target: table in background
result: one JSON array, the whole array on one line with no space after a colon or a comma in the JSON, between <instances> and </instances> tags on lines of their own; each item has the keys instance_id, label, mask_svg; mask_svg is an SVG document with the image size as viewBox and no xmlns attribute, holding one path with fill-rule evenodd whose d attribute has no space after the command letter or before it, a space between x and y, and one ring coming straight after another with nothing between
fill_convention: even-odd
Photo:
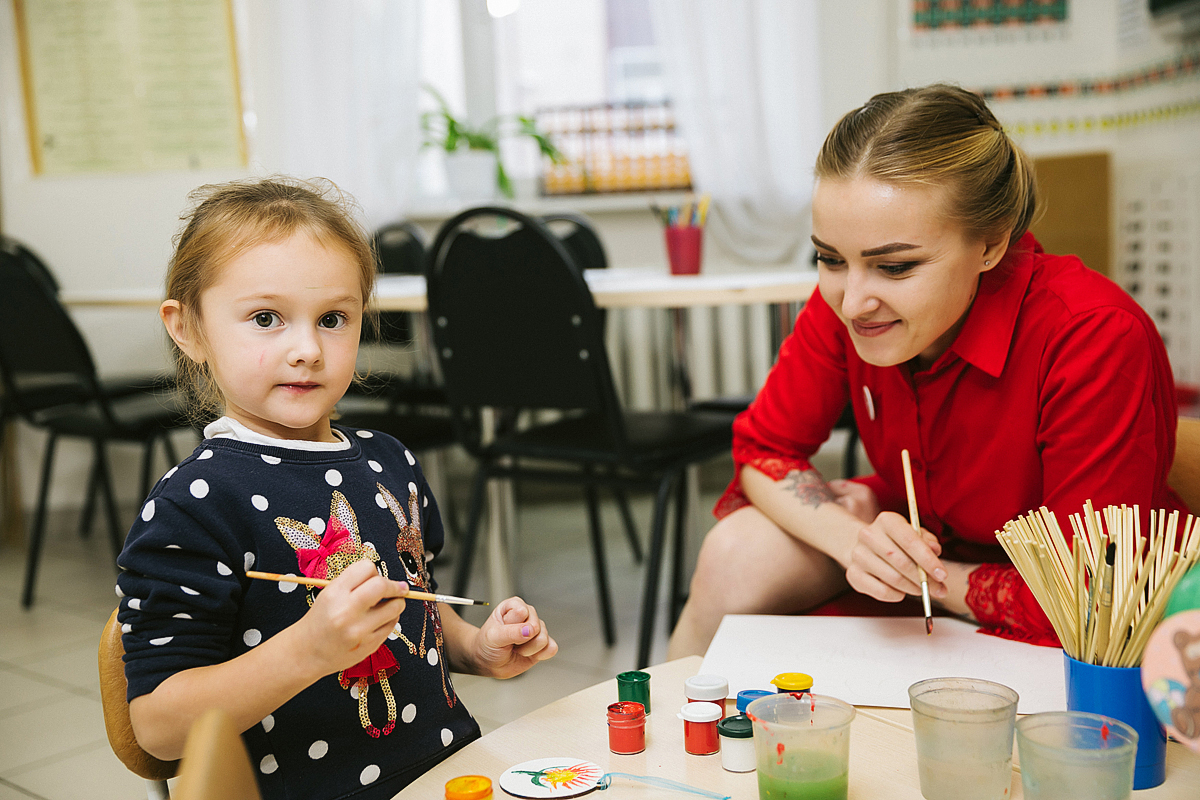
<instances>
[{"instance_id":1,"label":"table in background","mask_svg":"<svg viewBox=\"0 0 1200 800\"><path fill-rule=\"evenodd\" d=\"M507 797L498 787L499 776L508 768L525 761L545 757L577 758L594 762L605 771L666 778L711 791L723 792L738 800L757 800L757 773L729 773L720 766L720 755L692 756L683 750L683 723L676 716L684 701L683 680L697 673L703 660L697 655L651 667L651 713L647 720L647 749L638 755L614 755L608 748L606 706L618 699L615 678L551 703L489 733L436 766L396 797L442 797L445 782L460 775L477 774L491 778L498 797ZM851 727L849 795L850 799L921 800L910 710L860 707ZM1194 800L1200 793L1200 757L1173 741L1167 749L1167 781L1161 786L1135 793L1134 800L1166 798ZM631 799L665 796L663 790L620 780L613 783L614 796ZM1023 797L1016 754L1010 796L1015 799ZM536 667L526 680L537 680Z\"/></svg>"}]
</instances>

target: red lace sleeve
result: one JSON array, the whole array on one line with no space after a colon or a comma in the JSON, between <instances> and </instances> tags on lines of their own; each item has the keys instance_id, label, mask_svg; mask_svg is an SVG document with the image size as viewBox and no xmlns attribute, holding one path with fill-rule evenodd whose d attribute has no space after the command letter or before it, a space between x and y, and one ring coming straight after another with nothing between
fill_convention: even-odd
<instances>
[{"instance_id":1,"label":"red lace sleeve","mask_svg":"<svg viewBox=\"0 0 1200 800\"><path fill-rule=\"evenodd\" d=\"M1050 622L1015 567L1009 564L982 564L969 575L966 603L983 627L982 632L1005 638L1044 646L1059 647L1060 643Z\"/></svg>"}]
</instances>

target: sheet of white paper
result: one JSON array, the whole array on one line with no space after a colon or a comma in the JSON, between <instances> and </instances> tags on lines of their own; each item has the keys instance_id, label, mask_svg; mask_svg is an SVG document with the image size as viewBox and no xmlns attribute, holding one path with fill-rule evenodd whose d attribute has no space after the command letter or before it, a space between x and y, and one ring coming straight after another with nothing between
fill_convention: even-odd
<instances>
[{"instance_id":1,"label":"sheet of white paper","mask_svg":"<svg viewBox=\"0 0 1200 800\"><path fill-rule=\"evenodd\" d=\"M1020 696L1018 711L1023 714L1066 709L1063 655L1060 649L1036 646L976 633L977 626L953 618L935 617L933 636L925 635L924 618L733 615L725 616L705 656L700 672L727 677L731 695L748 688L773 689L769 681L780 672L803 672L813 676L815 693L829 695L856 705L909 708L907 687L920 680L936 677L965 677L987 679L1013 688Z\"/></svg>"}]
</instances>

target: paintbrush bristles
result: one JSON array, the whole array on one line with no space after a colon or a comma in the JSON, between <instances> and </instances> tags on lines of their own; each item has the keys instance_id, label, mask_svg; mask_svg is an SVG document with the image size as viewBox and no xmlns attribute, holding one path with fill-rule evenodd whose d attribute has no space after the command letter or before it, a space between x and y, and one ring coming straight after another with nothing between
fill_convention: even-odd
<instances>
[{"instance_id":1,"label":"paintbrush bristles","mask_svg":"<svg viewBox=\"0 0 1200 800\"><path fill-rule=\"evenodd\" d=\"M1161 619L1171 592L1189 569L1200 561L1200 526L1190 513L1179 531L1179 512L1150 511L1149 537L1142 534L1139 506L1109 506L1098 512L1088 500L1081 515L1071 514L1072 541L1069 545L1053 513L1044 507L1011 521L995 534L1054 628L1065 651L1077 660L1108 666L1138 666L1150 634ZM1111 607L1100 613L1101 593L1106 603L1111 592ZM1113 550L1111 571L1104 570L1110 545Z\"/></svg>"}]
</instances>

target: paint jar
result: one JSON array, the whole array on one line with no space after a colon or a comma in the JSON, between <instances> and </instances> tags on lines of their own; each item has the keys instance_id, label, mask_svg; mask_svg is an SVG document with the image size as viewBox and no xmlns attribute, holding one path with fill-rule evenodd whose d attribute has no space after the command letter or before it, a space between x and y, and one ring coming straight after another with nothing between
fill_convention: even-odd
<instances>
[{"instance_id":1,"label":"paint jar","mask_svg":"<svg viewBox=\"0 0 1200 800\"><path fill-rule=\"evenodd\" d=\"M1019 698L1017 692L998 683L977 679L952 677L928 679L913 684L908 689L917 754L917 762L921 793L926 800L1004 800L1009 797L1012 780L1013 727Z\"/></svg>"},{"instance_id":2,"label":"paint jar","mask_svg":"<svg viewBox=\"0 0 1200 800\"><path fill-rule=\"evenodd\" d=\"M764 696L775 694L776 692L767 690L757 689L746 689L738 692L736 696L736 709L738 714L744 714L750 702Z\"/></svg>"},{"instance_id":3,"label":"paint jar","mask_svg":"<svg viewBox=\"0 0 1200 800\"><path fill-rule=\"evenodd\" d=\"M813 685L813 679L809 674L795 672L779 673L771 682L776 688L776 693L798 694L811 693Z\"/></svg>"},{"instance_id":4,"label":"paint jar","mask_svg":"<svg viewBox=\"0 0 1200 800\"><path fill-rule=\"evenodd\" d=\"M491 800L493 796L492 782L489 778L477 775L469 775L453 778L445 784L445 800Z\"/></svg>"},{"instance_id":5,"label":"paint jar","mask_svg":"<svg viewBox=\"0 0 1200 800\"><path fill-rule=\"evenodd\" d=\"M720 719L725 716L725 701L728 695L728 682L725 678L715 675L696 675L685 680L685 695L689 703L698 702L708 702L717 706L720 710Z\"/></svg>"},{"instance_id":6,"label":"paint jar","mask_svg":"<svg viewBox=\"0 0 1200 800\"><path fill-rule=\"evenodd\" d=\"M759 798L788 797L846 800L848 792L850 729L856 710L847 703L825 695L805 694L802 700L794 693L768 695L752 702L746 711L753 724Z\"/></svg>"},{"instance_id":7,"label":"paint jar","mask_svg":"<svg viewBox=\"0 0 1200 800\"><path fill-rule=\"evenodd\" d=\"M650 675L643 671L627 671L618 674L616 678L618 691L618 700L636 702L642 704L647 716L651 714L650 691Z\"/></svg>"},{"instance_id":8,"label":"paint jar","mask_svg":"<svg viewBox=\"0 0 1200 800\"><path fill-rule=\"evenodd\" d=\"M731 772L747 772L755 770L755 755L753 739L753 725L749 718L743 714L738 714L719 721L717 726L720 737L721 764L724 769Z\"/></svg>"},{"instance_id":9,"label":"paint jar","mask_svg":"<svg viewBox=\"0 0 1200 800\"><path fill-rule=\"evenodd\" d=\"M610 751L615 754L628 755L644 752L645 748L645 709L640 703L629 701L622 701L608 705L607 712Z\"/></svg>"},{"instance_id":10,"label":"paint jar","mask_svg":"<svg viewBox=\"0 0 1200 800\"><path fill-rule=\"evenodd\" d=\"M1016 736L1024 797L1034 800L1129 800L1133 793L1135 764L1139 735L1132 727L1113 718L1089 713L1069 711L1030 714L1016 722Z\"/></svg>"},{"instance_id":11,"label":"paint jar","mask_svg":"<svg viewBox=\"0 0 1200 800\"><path fill-rule=\"evenodd\" d=\"M1072 658L1064 653L1066 681L1067 709L1113 717L1133 727L1138 736L1133 788L1139 790L1158 786L1165 781L1166 731L1150 706L1142 686L1140 667L1110 667L1090 664Z\"/></svg>"},{"instance_id":12,"label":"paint jar","mask_svg":"<svg viewBox=\"0 0 1200 800\"><path fill-rule=\"evenodd\" d=\"M684 746L687 753L695 755L709 755L719 751L720 745L717 724L722 717L722 711L712 702L702 701L700 702L689 702L683 705L678 717L684 721Z\"/></svg>"}]
</instances>

